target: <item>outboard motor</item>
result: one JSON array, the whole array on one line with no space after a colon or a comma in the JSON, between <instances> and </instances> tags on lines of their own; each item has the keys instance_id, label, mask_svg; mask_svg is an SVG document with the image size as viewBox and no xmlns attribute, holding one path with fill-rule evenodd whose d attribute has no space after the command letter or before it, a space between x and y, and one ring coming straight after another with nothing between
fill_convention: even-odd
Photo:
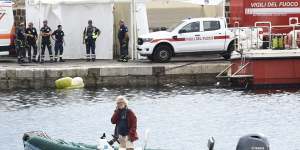
<instances>
[{"instance_id":1,"label":"outboard motor","mask_svg":"<svg viewBox=\"0 0 300 150\"><path fill-rule=\"evenodd\" d=\"M251 134L244 136L240 138L236 148L236 150L269 150L269 143L267 139L267 138L260 134Z\"/></svg>"}]
</instances>

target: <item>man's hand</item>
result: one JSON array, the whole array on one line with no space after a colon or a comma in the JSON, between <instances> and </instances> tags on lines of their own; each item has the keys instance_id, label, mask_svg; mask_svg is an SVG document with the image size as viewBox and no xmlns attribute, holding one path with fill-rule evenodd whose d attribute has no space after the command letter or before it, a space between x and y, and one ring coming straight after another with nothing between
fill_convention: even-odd
<instances>
[{"instance_id":1,"label":"man's hand","mask_svg":"<svg viewBox=\"0 0 300 150\"><path fill-rule=\"evenodd\" d=\"M117 105L114 111L114 112L118 112L119 110L118 106Z\"/></svg>"},{"instance_id":2,"label":"man's hand","mask_svg":"<svg viewBox=\"0 0 300 150\"><path fill-rule=\"evenodd\" d=\"M130 136L128 136L128 141L133 142L135 141L131 140Z\"/></svg>"}]
</instances>

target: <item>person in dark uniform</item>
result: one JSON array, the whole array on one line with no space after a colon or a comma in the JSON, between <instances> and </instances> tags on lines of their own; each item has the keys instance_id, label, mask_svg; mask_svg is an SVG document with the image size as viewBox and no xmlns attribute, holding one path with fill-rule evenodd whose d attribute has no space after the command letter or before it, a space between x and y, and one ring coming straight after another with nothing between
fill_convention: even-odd
<instances>
[{"instance_id":1,"label":"person in dark uniform","mask_svg":"<svg viewBox=\"0 0 300 150\"><path fill-rule=\"evenodd\" d=\"M100 36L101 32L100 30L92 25L92 20L89 20L88 23L88 27L85 28L83 34L83 42L86 46L86 55L87 61L90 61L91 58L93 62L94 60L95 62L96 57L95 52L96 45L95 43L97 38ZM93 54L90 54L91 53Z\"/></svg>"},{"instance_id":2,"label":"person in dark uniform","mask_svg":"<svg viewBox=\"0 0 300 150\"><path fill-rule=\"evenodd\" d=\"M26 42L25 23L23 22L19 24L19 26L16 31L16 47L17 53L18 63L23 63L25 62L24 58L26 54Z\"/></svg>"},{"instance_id":3,"label":"person in dark uniform","mask_svg":"<svg viewBox=\"0 0 300 150\"><path fill-rule=\"evenodd\" d=\"M28 25L28 27L25 32L27 37L27 47L28 61L31 62L31 61L36 62L37 50L37 46L36 42L38 38L38 36L36 28L33 27L33 23L31 21ZM31 58L31 48L33 48L33 55Z\"/></svg>"},{"instance_id":4,"label":"person in dark uniform","mask_svg":"<svg viewBox=\"0 0 300 150\"><path fill-rule=\"evenodd\" d=\"M128 29L123 20L119 20L121 21L119 23L120 27L119 31L118 36L120 47L120 53L121 55L119 61L127 62L128 60L128 44L129 42Z\"/></svg>"},{"instance_id":5,"label":"person in dark uniform","mask_svg":"<svg viewBox=\"0 0 300 150\"><path fill-rule=\"evenodd\" d=\"M55 40L55 56L54 61L57 62L58 58L58 51L59 53L59 62L64 62L63 58L62 60L63 51L64 37L64 33L62 29L62 25L58 25L58 29L53 32L52 35L53 40Z\"/></svg>"},{"instance_id":6,"label":"person in dark uniform","mask_svg":"<svg viewBox=\"0 0 300 150\"><path fill-rule=\"evenodd\" d=\"M41 31L42 40L41 47L41 63L44 63L45 55L45 51L46 47L47 47L49 54L50 58L50 62L53 62L52 48L51 44L51 40L50 38L52 29L51 31L51 29L48 25L47 19L43 21L43 26L40 31Z\"/></svg>"}]
</instances>

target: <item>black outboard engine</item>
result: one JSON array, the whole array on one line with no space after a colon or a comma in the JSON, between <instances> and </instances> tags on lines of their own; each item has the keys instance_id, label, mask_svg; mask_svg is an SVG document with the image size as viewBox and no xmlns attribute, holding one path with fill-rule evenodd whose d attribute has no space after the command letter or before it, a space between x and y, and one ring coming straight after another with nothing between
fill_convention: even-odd
<instances>
[{"instance_id":1,"label":"black outboard engine","mask_svg":"<svg viewBox=\"0 0 300 150\"><path fill-rule=\"evenodd\" d=\"M236 148L236 150L269 150L269 143L267 139L267 138L260 134L251 134L244 136L240 138Z\"/></svg>"}]
</instances>

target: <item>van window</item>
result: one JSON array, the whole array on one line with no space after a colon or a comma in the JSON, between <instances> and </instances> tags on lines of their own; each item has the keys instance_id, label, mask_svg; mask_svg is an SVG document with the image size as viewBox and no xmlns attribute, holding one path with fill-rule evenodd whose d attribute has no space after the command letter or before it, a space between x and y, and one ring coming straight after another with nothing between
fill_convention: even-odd
<instances>
[{"instance_id":1,"label":"van window","mask_svg":"<svg viewBox=\"0 0 300 150\"><path fill-rule=\"evenodd\" d=\"M220 22L218 21L203 21L204 32L205 31L211 31L218 30L222 27L220 27Z\"/></svg>"},{"instance_id":2,"label":"van window","mask_svg":"<svg viewBox=\"0 0 300 150\"><path fill-rule=\"evenodd\" d=\"M198 22L193 22L191 23L190 23L184 26L181 30L185 30L187 32L185 33L194 32L200 32L200 23Z\"/></svg>"}]
</instances>

